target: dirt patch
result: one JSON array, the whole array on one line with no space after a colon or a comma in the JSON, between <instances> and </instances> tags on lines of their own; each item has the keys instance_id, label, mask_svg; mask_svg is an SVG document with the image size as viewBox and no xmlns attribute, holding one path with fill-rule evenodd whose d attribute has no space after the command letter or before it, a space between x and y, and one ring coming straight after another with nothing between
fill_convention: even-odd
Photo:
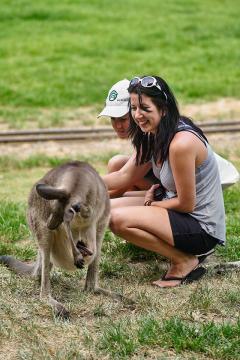
<instances>
[{"instance_id":1,"label":"dirt patch","mask_svg":"<svg viewBox=\"0 0 240 360\"><path fill-rule=\"evenodd\" d=\"M36 154L54 157L65 157L78 158L82 155L87 156L93 156L99 153L103 154L107 152L130 154L132 151L132 146L128 140L121 140L116 138L116 139L97 141L84 141L52 142L54 141L46 142L42 142L19 144L4 144L0 145L0 150L1 156L12 156L21 159L27 158ZM215 151L221 154L225 154L231 158L240 156L240 133L235 134L216 134L208 136L209 141Z\"/></svg>"},{"instance_id":2,"label":"dirt patch","mask_svg":"<svg viewBox=\"0 0 240 360\"><path fill-rule=\"evenodd\" d=\"M187 104L179 107L182 114L189 116L196 121L201 121L201 122L213 120L221 121L240 120L240 99L223 98L213 102L209 102L194 104Z\"/></svg>"},{"instance_id":3,"label":"dirt patch","mask_svg":"<svg viewBox=\"0 0 240 360\"><path fill-rule=\"evenodd\" d=\"M20 158L25 158L35 154L42 154L50 156L67 157L73 158L82 154L90 156L99 153L110 152L110 151L118 153L128 154L132 152L132 148L130 142L126 140L122 140L114 139L104 139L100 141L91 141L87 142L82 140L62 142L42 142L19 144L0 144L0 150L1 156L8 155ZM240 99L220 99L214 102L193 104L188 104L181 106L181 113L189 116L197 122L202 122L212 120L223 121L240 120ZM240 145L240 133L227 133L223 134L216 134L208 136L210 142L215 150L222 153L226 152L231 155ZM81 125L80 118L87 116L89 120L96 118L94 126L109 125L109 118L103 118L97 119L97 112L96 108L91 108L87 107L77 111L79 119L69 117L68 127L76 127Z\"/></svg>"},{"instance_id":4,"label":"dirt patch","mask_svg":"<svg viewBox=\"0 0 240 360\"><path fill-rule=\"evenodd\" d=\"M93 156L99 153L114 152L127 154L131 152L131 145L129 141L125 140L121 140L117 139L105 140L99 141L78 141L56 142L52 141L46 142L26 143L22 144L4 144L0 145L0 150L1 156L15 156L21 159L37 154L44 154L45 156L72 157L72 158L76 157L80 158L81 154L89 156L93 155Z\"/></svg>"}]
</instances>

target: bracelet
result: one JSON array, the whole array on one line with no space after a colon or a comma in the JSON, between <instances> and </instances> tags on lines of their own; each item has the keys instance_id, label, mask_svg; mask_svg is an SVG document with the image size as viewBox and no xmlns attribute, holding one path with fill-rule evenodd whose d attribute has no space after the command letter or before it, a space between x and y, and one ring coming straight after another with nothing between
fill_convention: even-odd
<instances>
[{"instance_id":1,"label":"bracelet","mask_svg":"<svg viewBox=\"0 0 240 360\"><path fill-rule=\"evenodd\" d=\"M154 200L147 200L146 202L145 200L144 206L151 206L151 205L153 201Z\"/></svg>"}]
</instances>

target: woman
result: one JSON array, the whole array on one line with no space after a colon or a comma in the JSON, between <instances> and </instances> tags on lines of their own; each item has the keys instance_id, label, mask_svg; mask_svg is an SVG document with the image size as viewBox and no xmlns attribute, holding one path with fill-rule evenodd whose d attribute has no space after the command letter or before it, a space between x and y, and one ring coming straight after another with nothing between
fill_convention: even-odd
<instances>
[{"instance_id":1,"label":"woman","mask_svg":"<svg viewBox=\"0 0 240 360\"><path fill-rule=\"evenodd\" d=\"M105 107L97 117L105 116L110 117L112 126L118 138L123 139L128 139L128 130L130 122L129 107L129 97L128 88L130 83L128 79L123 79L114 84L109 91L105 103ZM146 176L136 183L135 183L129 188L119 188L109 192L110 197L113 198L120 197L128 191L126 195L130 195L129 190L137 191L146 190L150 188L152 184L157 182L157 180L153 174L151 170ZM130 157L129 155L118 154L112 157L108 162L108 173L114 172L119 170L126 164Z\"/></svg>"},{"instance_id":2,"label":"woman","mask_svg":"<svg viewBox=\"0 0 240 360\"><path fill-rule=\"evenodd\" d=\"M165 81L158 76L146 76L132 79L129 86L130 100L130 135L137 154L119 171L107 175L103 178L110 190L122 186L128 186L144 176L152 166L155 175L164 187L165 193L161 200L154 200L154 194L160 185L153 185L146 193L145 197L124 197L112 200L111 225L112 231L133 244L158 253L170 259L170 266L163 278L152 283L160 287L171 287L200 277L204 274L203 268L198 268L199 263L209 254L213 252L216 245L225 243L225 218L223 198L217 164L213 152L201 130L194 125L189 118L180 116L175 98Z\"/></svg>"}]
</instances>

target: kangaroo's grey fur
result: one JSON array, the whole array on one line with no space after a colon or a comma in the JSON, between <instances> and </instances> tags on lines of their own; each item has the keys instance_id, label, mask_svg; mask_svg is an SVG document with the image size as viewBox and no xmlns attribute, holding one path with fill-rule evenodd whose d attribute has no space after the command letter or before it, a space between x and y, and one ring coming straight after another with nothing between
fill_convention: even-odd
<instances>
[{"instance_id":1,"label":"kangaroo's grey fur","mask_svg":"<svg viewBox=\"0 0 240 360\"><path fill-rule=\"evenodd\" d=\"M41 275L41 286L40 297L51 305L58 316L68 317L68 312L62 304L58 302L51 296L50 285L50 270L52 265L68 270L75 270L87 263L88 267L84 290L108 292L98 287L98 271L101 247L104 231L109 222L110 204L108 194L104 182L94 169L87 163L75 161L62 165L51 170L38 182L33 187L29 195L27 218L32 233L36 236L38 243L38 256L36 262L32 264L27 264L9 256L1 256L0 261L20 274L29 274L33 276Z\"/></svg>"}]
</instances>

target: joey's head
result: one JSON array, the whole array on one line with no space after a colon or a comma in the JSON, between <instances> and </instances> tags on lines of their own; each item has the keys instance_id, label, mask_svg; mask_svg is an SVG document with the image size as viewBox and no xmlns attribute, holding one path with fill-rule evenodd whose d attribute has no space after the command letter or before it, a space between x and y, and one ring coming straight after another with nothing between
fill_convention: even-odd
<instances>
[{"instance_id":1,"label":"joey's head","mask_svg":"<svg viewBox=\"0 0 240 360\"><path fill-rule=\"evenodd\" d=\"M64 210L64 215L63 220L67 222L73 222L73 226L74 224L78 224L86 221L91 217L92 213L92 208L80 199L77 201L71 201L71 199L68 200L70 200L66 206Z\"/></svg>"},{"instance_id":2,"label":"joey's head","mask_svg":"<svg viewBox=\"0 0 240 360\"><path fill-rule=\"evenodd\" d=\"M48 220L48 228L52 230L56 229L62 222L66 223L72 223L73 226L80 224L87 221L91 217L93 209L92 207L88 205L89 200L87 196L85 198L81 196L74 194L69 193L66 189L62 188L58 188L45 184L36 184L36 190L38 195L46 200L53 200L51 208L52 208L52 212Z\"/></svg>"}]
</instances>

